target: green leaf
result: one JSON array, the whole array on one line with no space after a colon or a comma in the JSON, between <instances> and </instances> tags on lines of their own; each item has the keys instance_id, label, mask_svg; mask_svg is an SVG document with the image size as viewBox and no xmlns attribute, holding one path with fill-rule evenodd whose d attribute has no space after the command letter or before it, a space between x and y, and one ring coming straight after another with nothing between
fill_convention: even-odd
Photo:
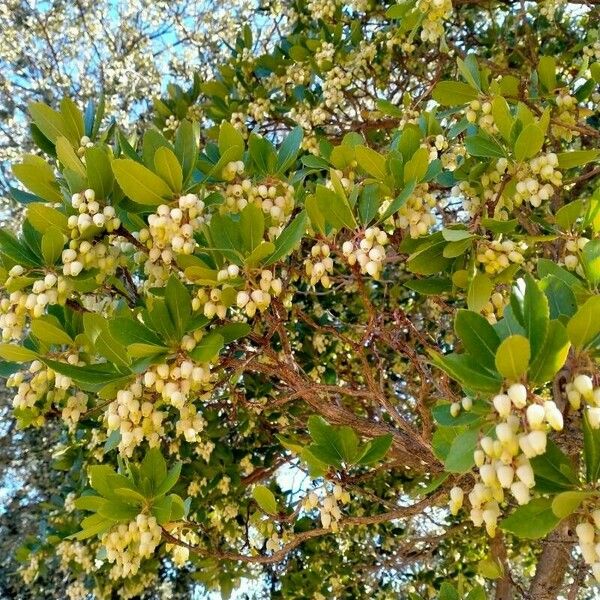
<instances>
[{"instance_id":1,"label":"green leaf","mask_svg":"<svg viewBox=\"0 0 600 600\"><path fill-rule=\"evenodd\" d=\"M112 163L113 172L118 183L125 194L134 201L140 204L156 206L167 203L172 196L172 191L164 180L141 164L131 159L115 159Z\"/></svg>"},{"instance_id":2,"label":"green leaf","mask_svg":"<svg viewBox=\"0 0 600 600\"><path fill-rule=\"evenodd\" d=\"M562 491L571 489L578 484L578 479L570 459L552 440L548 440L545 454L537 456L531 459L531 465L534 471L536 484L535 489L542 493Z\"/></svg>"},{"instance_id":3,"label":"green leaf","mask_svg":"<svg viewBox=\"0 0 600 600\"><path fill-rule=\"evenodd\" d=\"M165 478L158 485L155 490L155 498L165 494L171 490L175 486L179 479L181 471L182 466L182 462L177 462L168 472Z\"/></svg>"},{"instance_id":4,"label":"green leaf","mask_svg":"<svg viewBox=\"0 0 600 600\"><path fill-rule=\"evenodd\" d=\"M85 495L87 496L82 496L76 499L74 502L75 507L80 510L86 510L92 512L97 512L101 507L105 505L106 500L100 496L92 495Z\"/></svg>"},{"instance_id":5,"label":"green leaf","mask_svg":"<svg viewBox=\"0 0 600 600\"><path fill-rule=\"evenodd\" d=\"M251 203L246 205L241 212L240 217L241 233L242 241L247 252L252 252L260 243L263 239L265 225L264 212L255 204Z\"/></svg>"},{"instance_id":6,"label":"green leaf","mask_svg":"<svg viewBox=\"0 0 600 600\"><path fill-rule=\"evenodd\" d=\"M188 180L194 169L198 155L198 145L196 137L194 133L194 126L187 120L182 120L176 132L174 150L180 164L181 164L184 184Z\"/></svg>"},{"instance_id":7,"label":"green leaf","mask_svg":"<svg viewBox=\"0 0 600 600\"><path fill-rule=\"evenodd\" d=\"M488 302L494 286L487 274L477 272L470 282L467 294L467 305L470 310L479 313Z\"/></svg>"},{"instance_id":8,"label":"green leaf","mask_svg":"<svg viewBox=\"0 0 600 600\"><path fill-rule=\"evenodd\" d=\"M36 267L41 265L41 263L37 256L23 243L18 240L11 234L7 231L0 229L0 254L4 255L17 264L26 267Z\"/></svg>"},{"instance_id":9,"label":"green leaf","mask_svg":"<svg viewBox=\"0 0 600 600\"><path fill-rule=\"evenodd\" d=\"M180 337L184 334L192 312L192 307L189 292L177 276L173 274L170 276L165 289L165 299L168 311L177 333Z\"/></svg>"},{"instance_id":10,"label":"green leaf","mask_svg":"<svg viewBox=\"0 0 600 600\"><path fill-rule=\"evenodd\" d=\"M573 346L579 351L592 341L600 332L600 320L598 317L600 309L600 296L594 296L589 298L570 320L567 325L567 332Z\"/></svg>"},{"instance_id":11,"label":"green leaf","mask_svg":"<svg viewBox=\"0 0 600 600\"><path fill-rule=\"evenodd\" d=\"M513 287L511 298L511 305L515 315L523 326L529 340L531 348L531 358L535 359L538 353L541 349L545 339L549 320L549 308L547 298L536 282L529 274L525 274L524 278L518 280Z\"/></svg>"},{"instance_id":12,"label":"green leaf","mask_svg":"<svg viewBox=\"0 0 600 600\"><path fill-rule=\"evenodd\" d=\"M537 70L538 76L540 81L547 92L552 92L557 87L556 72L556 62L553 56L542 56L540 59Z\"/></svg>"},{"instance_id":13,"label":"green leaf","mask_svg":"<svg viewBox=\"0 0 600 600\"><path fill-rule=\"evenodd\" d=\"M478 98L479 94L478 90L466 83L453 81L442 81L437 83L433 91L432 96L439 104L447 106L454 106L468 103Z\"/></svg>"},{"instance_id":14,"label":"green leaf","mask_svg":"<svg viewBox=\"0 0 600 600\"><path fill-rule=\"evenodd\" d=\"M62 232L56 227L53 226L48 228L42 236L41 245L42 255L46 265L50 266L54 265L61 256L65 242L65 238Z\"/></svg>"},{"instance_id":15,"label":"green leaf","mask_svg":"<svg viewBox=\"0 0 600 600\"><path fill-rule=\"evenodd\" d=\"M600 281L600 239L592 239L584 247L582 251L582 256L586 277L593 286L597 286Z\"/></svg>"},{"instance_id":16,"label":"green leaf","mask_svg":"<svg viewBox=\"0 0 600 600\"><path fill-rule=\"evenodd\" d=\"M537 124L531 123L526 125L520 133L514 145L514 154L517 161L521 161L532 158L540 152L543 146L545 135L541 128Z\"/></svg>"},{"instance_id":17,"label":"green leaf","mask_svg":"<svg viewBox=\"0 0 600 600\"><path fill-rule=\"evenodd\" d=\"M134 344L143 344L157 347L154 353L158 353L164 346L163 342L158 335L135 318L118 317L109 321L109 329L111 334L118 342L127 346Z\"/></svg>"},{"instance_id":18,"label":"green leaf","mask_svg":"<svg viewBox=\"0 0 600 600\"><path fill-rule=\"evenodd\" d=\"M244 264L250 267L256 267L260 265L266 259L272 255L275 250L275 245L271 242L262 241L244 260Z\"/></svg>"},{"instance_id":19,"label":"green leaf","mask_svg":"<svg viewBox=\"0 0 600 600\"><path fill-rule=\"evenodd\" d=\"M36 230L42 234L47 231L49 227L54 227L64 233L68 231L66 215L51 207L41 203L33 203L28 205L27 210L27 219Z\"/></svg>"},{"instance_id":20,"label":"green leaf","mask_svg":"<svg viewBox=\"0 0 600 600\"><path fill-rule=\"evenodd\" d=\"M492 116L497 127L505 141L509 142L511 139L511 134L514 123L514 120L511 114L507 101L501 96L496 96L492 102Z\"/></svg>"},{"instance_id":21,"label":"green leaf","mask_svg":"<svg viewBox=\"0 0 600 600\"><path fill-rule=\"evenodd\" d=\"M154 495L167 476L167 471L166 462L161 452L158 448L150 448L146 453L140 467L140 474L148 479L151 487L150 490Z\"/></svg>"},{"instance_id":22,"label":"green leaf","mask_svg":"<svg viewBox=\"0 0 600 600\"><path fill-rule=\"evenodd\" d=\"M473 359L485 367L494 370L495 366L495 359L496 351L500 343L498 335L488 321L481 315L472 311L464 310L458 310L455 320L455 330L462 342L466 352L472 355Z\"/></svg>"},{"instance_id":23,"label":"green leaf","mask_svg":"<svg viewBox=\"0 0 600 600\"><path fill-rule=\"evenodd\" d=\"M319 211L324 217L326 222L334 228L339 229L346 227L350 229L354 228L357 224L349 203L345 196L337 193L321 184L317 184L315 195Z\"/></svg>"},{"instance_id":24,"label":"green leaf","mask_svg":"<svg viewBox=\"0 0 600 600\"><path fill-rule=\"evenodd\" d=\"M56 151L58 159L63 166L73 171L83 178L86 178L86 169L67 138L60 136L56 142Z\"/></svg>"},{"instance_id":25,"label":"green leaf","mask_svg":"<svg viewBox=\"0 0 600 600\"><path fill-rule=\"evenodd\" d=\"M600 157L600 150L582 150L578 151L574 151L559 153L557 154L558 160L558 166L562 169L569 169L583 165L596 160Z\"/></svg>"},{"instance_id":26,"label":"green leaf","mask_svg":"<svg viewBox=\"0 0 600 600\"><path fill-rule=\"evenodd\" d=\"M422 180L427 170L429 162L429 151L425 148L420 148L416 150L411 159L406 162L404 169L404 181L409 182L414 181L418 182Z\"/></svg>"},{"instance_id":27,"label":"green leaf","mask_svg":"<svg viewBox=\"0 0 600 600\"><path fill-rule=\"evenodd\" d=\"M29 190L41 198L49 202L56 203L62 202L62 196L52 168L41 157L32 155L25 155L20 164L13 164L12 169L13 175Z\"/></svg>"},{"instance_id":28,"label":"green leaf","mask_svg":"<svg viewBox=\"0 0 600 600\"><path fill-rule=\"evenodd\" d=\"M479 134L470 136L465 139L465 146L469 154L476 157L502 158L506 156L506 153L504 149L495 139L483 134Z\"/></svg>"},{"instance_id":29,"label":"green leaf","mask_svg":"<svg viewBox=\"0 0 600 600\"><path fill-rule=\"evenodd\" d=\"M468 471L474 466L474 452L476 448L479 435L479 428L468 430L458 435L453 441L445 461L445 467L447 471L455 473L463 473Z\"/></svg>"},{"instance_id":30,"label":"green leaf","mask_svg":"<svg viewBox=\"0 0 600 600\"><path fill-rule=\"evenodd\" d=\"M86 148L85 153L88 185L95 191L97 199L107 199L112 191L114 184L114 178L110 159L106 150L97 146Z\"/></svg>"},{"instance_id":31,"label":"green leaf","mask_svg":"<svg viewBox=\"0 0 600 600\"><path fill-rule=\"evenodd\" d=\"M279 149L277 157L277 164L276 168L278 174L282 174L294 164L301 146L303 138L303 129L298 126L291 130L282 143Z\"/></svg>"},{"instance_id":32,"label":"green leaf","mask_svg":"<svg viewBox=\"0 0 600 600\"><path fill-rule=\"evenodd\" d=\"M66 124L63 115L41 102L31 102L28 107L30 113L34 122L46 138L55 144L59 136L65 136L71 143L75 144L79 142L71 127Z\"/></svg>"},{"instance_id":33,"label":"green leaf","mask_svg":"<svg viewBox=\"0 0 600 600\"><path fill-rule=\"evenodd\" d=\"M275 263L289 254L296 246L300 241L305 231L307 216L306 211L302 211L292 220L275 240L275 250L268 258L264 264L267 266Z\"/></svg>"},{"instance_id":34,"label":"green leaf","mask_svg":"<svg viewBox=\"0 0 600 600\"><path fill-rule=\"evenodd\" d=\"M16 344L0 343L0 358L5 360L19 363L26 362L30 362L38 358L38 354L32 350Z\"/></svg>"},{"instance_id":35,"label":"green leaf","mask_svg":"<svg viewBox=\"0 0 600 600\"><path fill-rule=\"evenodd\" d=\"M191 358L201 363L206 363L213 362L217 358L220 351L225 345L223 336L214 332L212 332L205 335L198 343L193 350L189 353Z\"/></svg>"},{"instance_id":36,"label":"green leaf","mask_svg":"<svg viewBox=\"0 0 600 600\"><path fill-rule=\"evenodd\" d=\"M171 516L173 501L173 496L163 496L156 500L152 504L151 511L153 515L161 525L167 523L171 520Z\"/></svg>"},{"instance_id":37,"label":"green leaf","mask_svg":"<svg viewBox=\"0 0 600 600\"><path fill-rule=\"evenodd\" d=\"M183 174L181 166L176 156L172 150L166 146L162 146L156 150L154 157L154 165L156 173L163 179L174 193L181 193L183 184Z\"/></svg>"},{"instance_id":38,"label":"green leaf","mask_svg":"<svg viewBox=\"0 0 600 600\"><path fill-rule=\"evenodd\" d=\"M593 495L593 492L581 491L567 491L559 494L553 499L551 504L552 510L555 516L563 520L577 510L583 501Z\"/></svg>"},{"instance_id":39,"label":"green leaf","mask_svg":"<svg viewBox=\"0 0 600 600\"><path fill-rule=\"evenodd\" d=\"M556 223L564 230L568 230L575 224L583 209L583 204L582 200L576 200L562 206L556 213L555 216Z\"/></svg>"},{"instance_id":40,"label":"green leaf","mask_svg":"<svg viewBox=\"0 0 600 600\"><path fill-rule=\"evenodd\" d=\"M461 383L466 388L485 393L495 393L500 389L502 382L501 377L497 374L481 367L468 355L451 354L442 356L434 352L429 352L433 363L444 371L454 379Z\"/></svg>"},{"instance_id":41,"label":"green leaf","mask_svg":"<svg viewBox=\"0 0 600 600\"><path fill-rule=\"evenodd\" d=\"M552 511L552 500L547 498L538 498L531 500L528 504L519 507L509 516L504 519L500 522L500 528L513 534L522 539L538 539L544 537L554 529L560 520Z\"/></svg>"},{"instance_id":42,"label":"green leaf","mask_svg":"<svg viewBox=\"0 0 600 600\"><path fill-rule=\"evenodd\" d=\"M259 506L264 512L274 515L278 513L276 499L272 491L264 485L256 485L253 490L252 495Z\"/></svg>"},{"instance_id":43,"label":"green leaf","mask_svg":"<svg viewBox=\"0 0 600 600\"><path fill-rule=\"evenodd\" d=\"M530 356L530 344L528 339L521 335L511 335L502 341L497 350L495 362L498 372L505 378L511 381L517 381L527 372Z\"/></svg>"},{"instance_id":44,"label":"green leaf","mask_svg":"<svg viewBox=\"0 0 600 600\"><path fill-rule=\"evenodd\" d=\"M31 320L31 331L34 336L41 341L50 344L67 345L71 345L73 341L71 338L62 327L56 318L49 315Z\"/></svg>"},{"instance_id":45,"label":"green leaf","mask_svg":"<svg viewBox=\"0 0 600 600\"><path fill-rule=\"evenodd\" d=\"M322 417L313 415L308 420L308 428L311 436L315 443L309 446L309 450L320 460L328 464L340 467L343 462L350 464L356 459L358 447L358 438L352 429L348 427L333 427L326 422Z\"/></svg>"},{"instance_id":46,"label":"green leaf","mask_svg":"<svg viewBox=\"0 0 600 600\"><path fill-rule=\"evenodd\" d=\"M409 181L405 186L402 191L390 204L382 216L378 220L379 222L384 221L390 216L399 210L409 199L413 193L416 187L416 181Z\"/></svg>"},{"instance_id":47,"label":"green leaf","mask_svg":"<svg viewBox=\"0 0 600 600\"><path fill-rule=\"evenodd\" d=\"M567 331L560 321L554 320L549 322L547 333L542 346L536 358L533 360L529 370L529 380L534 383L541 384L552 380L554 376L562 367L566 360L570 346Z\"/></svg>"},{"instance_id":48,"label":"green leaf","mask_svg":"<svg viewBox=\"0 0 600 600\"><path fill-rule=\"evenodd\" d=\"M439 295L452 291L452 281L446 277L429 277L424 279L415 279L404 282L404 286L422 295Z\"/></svg>"},{"instance_id":49,"label":"green leaf","mask_svg":"<svg viewBox=\"0 0 600 600\"><path fill-rule=\"evenodd\" d=\"M360 167L370 175L375 178L383 181L386 177L387 173L386 168L386 161L384 156L372 149L362 145L355 147L356 159Z\"/></svg>"},{"instance_id":50,"label":"green leaf","mask_svg":"<svg viewBox=\"0 0 600 600\"><path fill-rule=\"evenodd\" d=\"M219 130L218 145L220 154L223 155L227 152L231 162L239 161L243 156L245 146L242 134L228 121L224 120L221 124Z\"/></svg>"},{"instance_id":51,"label":"green leaf","mask_svg":"<svg viewBox=\"0 0 600 600\"><path fill-rule=\"evenodd\" d=\"M600 429L595 429L591 427L587 413L588 412L584 412L583 421L584 447L584 453L586 472L586 482L595 484L600 478Z\"/></svg>"},{"instance_id":52,"label":"green leaf","mask_svg":"<svg viewBox=\"0 0 600 600\"><path fill-rule=\"evenodd\" d=\"M393 438L392 434L384 434L386 435L379 436L368 442L364 447L363 452L357 460L357 463L363 465L369 465L378 462L384 458L391 446Z\"/></svg>"},{"instance_id":53,"label":"green leaf","mask_svg":"<svg viewBox=\"0 0 600 600\"><path fill-rule=\"evenodd\" d=\"M251 332L251 327L246 323L229 323L217 328L215 331L223 337L224 344L226 345L240 338L247 336Z\"/></svg>"},{"instance_id":54,"label":"green leaf","mask_svg":"<svg viewBox=\"0 0 600 600\"><path fill-rule=\"evenodd\" d=\"M443 582L441 586L439 595L438 600L460 600L459 595L456 589L451 584L447 582Z\"/></svg>"}]
</instances>

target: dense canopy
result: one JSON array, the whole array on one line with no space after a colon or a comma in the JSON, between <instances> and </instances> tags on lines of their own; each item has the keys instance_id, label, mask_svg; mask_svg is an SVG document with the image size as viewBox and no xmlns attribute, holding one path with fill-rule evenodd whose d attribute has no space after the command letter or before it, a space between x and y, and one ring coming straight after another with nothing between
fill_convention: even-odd
<instances>
[{"instance_id":1,"label":"dense canopy","mask_svg":"<svg viewBox=\"0 0 600 600\"><path fill-rule=\"evenodd\" d=\"M102 94L83 106L76 95L51 104L31 102L28 109L35 149L12 164L12 196L26 214L18 234L0 230L0 371L7 381L17 428L40 430L41 451L52 462L51 493L37 508L40 528L17 549L24 597L115 598L186 598L199 592L282 598L536 599L596 597L600 577L600 83L599 10L597 3L419 0L401 2L297 0L256 9L251 26L242 22L228 58L194 75L187 86L174 85L129 129L112 118Z\"/></svg>"}]
</instances>

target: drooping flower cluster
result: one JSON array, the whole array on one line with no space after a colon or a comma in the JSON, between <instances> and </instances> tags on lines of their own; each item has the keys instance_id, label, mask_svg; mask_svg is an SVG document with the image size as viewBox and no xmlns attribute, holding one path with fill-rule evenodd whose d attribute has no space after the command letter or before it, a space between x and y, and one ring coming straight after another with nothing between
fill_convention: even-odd
<instances>
[{"instance_id":1,"label":"drooping flower cluster","mask_svg":"<svg viewBox=\"0 0 600 600\"><path fill-rule=\"evenodd\" d=\"M342 251L350 266L358 264L362 274L368 274L377 280L379 278L385 261L386 255L385 247L388 242L388 237L386 232L376 227L369 227L363 233L353 240L348 240L343 243L342 247Z\"/></svg>"},{"instance_id":2,"label":"drooping flower cluster","mask_svg":"<svg viewBox=\"0 0 600 600\"><path fill-rule=\"evenodd\" d=\"M480 241L478 245L476 257L478 263L484 267L485 272L491 275L495 275L503 271L512 264L521 264L524 260L523 254L528 246L523 242L516 243L511 240L502 240L499 239L491 241L485 240Z\"/></svg>"},{"instance_id":3,"label":"drooping flower cluster","mask_svg":"<svg viewBox=\"0 0 600 600\"><path fill-rule=\"evenodd\" d=\"M591 428L600 429L600 387L595 387L592 379L589 375L583 374L579 374L574 377L572 382L567 383L565 391L569 402L571 406L575 411L581 409L582 399L587 404L586 411Z\"/></svg>"},{"instance_id":4,"label":"drooping flower cluster","mask_svg":"<svg viewBox=\"0 0 600 600\"><path fill-rule=\"evenodd\" d=\"M330 248L328 244L322 243L316 243L311 249L311 256L304 261L305 271L310 280L310 285L315 286L320 282L326 289L331 287L330 275L333 274L333 260L330 254Z\"/></svg>"},{"instance_id":5,"label":"drooping flower cluster","mask_svg":"<svg viewBox=\"0 0 600 600\"><path fill-rule=\"evenodd\" d=\"M589 519L579 523L576 527L576 532L579 542L579 546L584 562L592 567L592 572L596 581L600 582L600 510L597 509L592 512Z\"/></svg>"},{"instance_id":6,"label":"drooping flower cluster","mask_svg":"<svg viewBox=\"0 0 600 600\"><path fill-rule=\"evenodd\" d=\"M0 301L0 327L3 341L16 340L22 339L24 330L27 325L27 318L36 318L45 314L47 306L59 304L63 305L67 299L70 289L69 283L67 279L51 270L45 275L39 279L35 279L31 284L31 291L28 292L21 288L20 283L23 277L30 277L22 265L15 265L10 270L4 286L9 291L14 285L19 288L9 293L9 297L3 297ZM30 274L36 277L36 272Z\"/></svg>"},{"instance_id":7,"label":"drooping flower cluster","mask_svg":"<svg viewBox=\"0 0 600 600\"><path fill-rule=\"evenodd\" d=\"M123 578L137 573L140 568L143 559L151 557L161 538L161 530L155 517L139 513L135 519L127 524L123 523L116 525L108 532L102 535L101 542L106 549L107 558L109 562L114 564L110 572L110 579Z\"/></svg>"},{"instance_id":8,"label":"drooping flower cluster","mask_svg":"<svg viewBox=\"0 0 600 600\"><path fill-rule=\"evenodd\" d=\"M192 235L205 220L204 213L205 203L194 194L186 194L178 199L177 206L171 207L165 204L158 206L156 213L148 216L148 228L141 229L137 235L138 239L148 250L147 256L141 252L137 255L137 260L144 263L144 271L148 277L149 285L163 285L169 277L170 267L178 254L188 255L192 254L197 245Z\"/></svg>"},{"instance_id":9,"label":"drooping flower cluster","mask_svg":"<svg viewBox=\"0 0 600 600\"><path fill-rule=\"evenodd\" d=\"M223 211L237 213L249 204L255 204L267 215L271 217L271 224L268 228L269 239L273 239L281 232L281 227L286 221L294 209L294 188L286 182L276 179L266 181L256 185L249 179L245 179L240 182L229 184L225 190L225 201L222 207Z\"/></svg>"},{"instance_id":10,"label":"drooping flower cluster","mask_svg":"<svg viewBox=\"0 0 600 600\"><path fill-rule=\"evenodd\" d=\"M488 533L492 538L495 534L498 519L501 514L501 505L505 499L507 489L520 506L530 502L530 491L535 485L534 473L530 462L531 458L546 453L547 429L558 431L563 428L563 416L554 401L549 400L542 402L537 398L530 398L526 387L522 383L511 384L505 393L497 394L492 401L495 410L501 420L495 427L495 439L489 436L482 437L474 454L475 462L478 469L479 479L467 496L471 505L470 518L475 526L485 525ZM456 514L462 505L463 492L458 488L451 491L450 500L451 511Z\"/></svg>"},{"instance_id":11,"label":"drooping flower cluster","mask_svg":"<svg viewBox=\"0 0 600 600\"><path fill-rule=\"evenodd\" d=\"M100 230L105 230L110 233L119 228L121 224L120 220L116 215L115 207L109 205L102 207L96 199L96 192L92 189L86 189L84 192L72 194L71 205L79 214L70 216L67 221L68 226L71 231L71 237L76 238L90 233L90 228L94 227ZM93 231L94 235L99 232Z\"/></svg>"}]
</instances>

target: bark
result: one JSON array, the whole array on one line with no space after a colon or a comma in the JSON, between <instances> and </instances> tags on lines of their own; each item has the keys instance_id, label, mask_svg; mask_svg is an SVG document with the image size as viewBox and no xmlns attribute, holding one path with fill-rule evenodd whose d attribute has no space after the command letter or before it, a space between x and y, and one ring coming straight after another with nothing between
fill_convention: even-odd
<instances>
[{"instance_id":1,"label":"bark","mask_svg":"<svg viewBox=\"0 0 600 600\"><path fill-rule=\"evenodd\" d=\"M502 566L504 573L502 577L496 581L495 592L495 600L513 600L513 587L508 564L506 548L503 536L499 531L492 540L491 549L492 555Z\"/></svg>"},{"instance_id":2,"label":"bark","mask_svg":"<svg viewBox=\"0 0 600 600\"><path fill-rule=\"evenodd\" d=\"M543 550L538 562L535 575L529 590L529 598L537 600L556 600L563 585L563 581L572 559L573 535L570 521L566 520L557 527L543 542Z\"/></svg>"}]
</instances>

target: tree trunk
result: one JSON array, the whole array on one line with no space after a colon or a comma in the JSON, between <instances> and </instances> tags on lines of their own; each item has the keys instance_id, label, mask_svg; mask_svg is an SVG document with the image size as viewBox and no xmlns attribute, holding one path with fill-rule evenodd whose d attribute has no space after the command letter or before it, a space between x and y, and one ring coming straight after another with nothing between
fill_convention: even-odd
<instances>
[{"instance_id":1,"label":"tree trunk","mask_svg":"<svg viewBox=\"0 0 600 600\"><path fill-rule=\"evenodd\" d=\"M534 600L556 600L563 585L563 581L572 557L571 553L573 545L573 534L570 529L570 520L566 520L543 541L543 550L538 562L535 575L529 590L529 599Z\"/></svg>"},{"instance_id":2,"label":"tree trunk","mask_svg":"<svg viewBox=\"0 0 600 600\"><path fill-rule=\"evenodd\" d=\"M495 560L499 562L503 569L504 573L502 577L496 580L495 591L495 600L513 600L513 587L510 575L509 567L507 559L507 554L503 536L501 532L497 532L492 541L491 548L492 555Z\"/></svg>"}]
</instances>

